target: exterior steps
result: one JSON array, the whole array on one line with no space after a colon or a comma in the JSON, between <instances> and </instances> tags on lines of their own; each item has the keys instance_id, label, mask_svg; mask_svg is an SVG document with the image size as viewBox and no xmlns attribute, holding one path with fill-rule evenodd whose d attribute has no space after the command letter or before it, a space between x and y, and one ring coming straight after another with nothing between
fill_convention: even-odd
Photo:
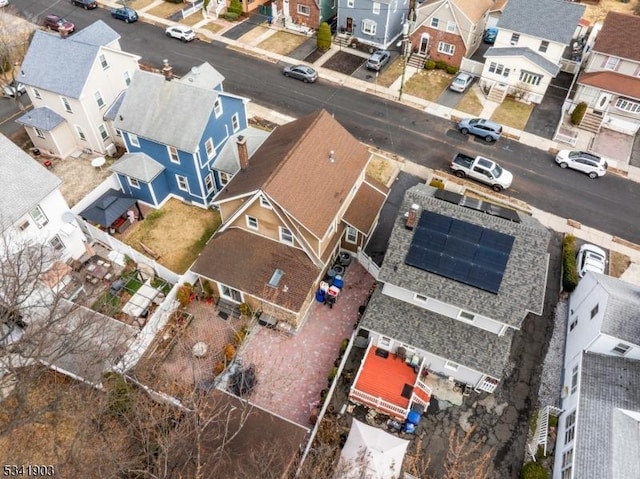
<instances>
[{"instance_id":1,"label":"exterior steps","mask_svg":"<svg viewBox=\"0 0 640 479\"><path fill-rule=\"evenodd\" d=\"M428 59L427 55L415 53L412 53L409 57L407 64L407 66L413 67L419 70L424 69L426 61Z\"/></svg>"},{"instance_id":2,"label":"exterior steps","mask_svg":"<svg viewBox=\"0 0 640 479\"><path fill-rule=\"evenodd\" d=\"M584 116L579 125L579 128L593 133L598 133L600 129L603 119L603 115L592 111L587 111Z\"/></svg>"},{"instance_id":3,"label":"exterior steps","mask_svg":"<svg viewBox=\"0 0 640 479\"><path fill-rule=\"evenodd\" d=\"M487 95L487 100L497 103L502 103L507 94L508 88L501 86L497 84L494 84L491 89L488 96Z\"/></svg>"}]
</instances>

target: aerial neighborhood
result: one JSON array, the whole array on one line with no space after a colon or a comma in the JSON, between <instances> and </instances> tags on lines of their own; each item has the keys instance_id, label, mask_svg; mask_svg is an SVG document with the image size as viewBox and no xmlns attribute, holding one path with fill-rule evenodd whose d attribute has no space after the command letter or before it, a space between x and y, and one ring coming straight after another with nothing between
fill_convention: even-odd
<instances>
[{"instance_id":1,"label":"aerial neighborhood","mask_svg":"<svg viewBox=\"0 0 640 479\"><path fill-rule=\"evenodd\" d=\"M169 478L576 479L635 478L640 467L640 285L640 0L419 0L259 1L79 0L51 5L41 0L0 0L1 37L0 191L0 452L6 477Z\"/></svg>"}]
</instances>

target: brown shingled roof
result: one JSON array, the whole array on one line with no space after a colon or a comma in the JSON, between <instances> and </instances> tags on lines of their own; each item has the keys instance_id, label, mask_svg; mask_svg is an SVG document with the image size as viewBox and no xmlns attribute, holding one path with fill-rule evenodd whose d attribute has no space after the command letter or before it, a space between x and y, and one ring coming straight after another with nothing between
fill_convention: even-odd
<instances>
[{"instance_id":1,"label":"brown shingled roof","mask_svg":"<svg viewBox=\"0 0 640 479\"><path fill-rule=\"evenodd\" d=\"M465 15L474 23L479 21L487 11L493 7L493 0L452 0L452 1L460 11L464 12Z\"/></svg>"},{"instance_id":2,"label":"brown shingled roof","mask_svg":"<svg viewBox=\"0 0 640 479\"><path fill-rule=\"evenodd\" d=\"M214 236L200 254L192 268L194 272L215 281L219 281L233 288L278 305L283 308L296 312L300 311L305 299L320 274L319 268L315 266L302 250L274 241L238 228L231 228ZM277 268L283 270L284 274L277 288L266 286Z\"/></svg>"},{"instance_id":3,"label":"brown shingled roof","mask_svg":"<svg viewBox=\"0 0 640 479\"><path fill-rule=\"evenodd\" d=\"M322 237L366 166L369 156L367 148L358 141L324 109L277 128L253 155L247 169L239 171L215 200L220 201L261 189L279 205L318 237ZM333 162L330 157L333 150Z\"/></svg>"},{"instance_id":4,"label":"brown shingled roof","mask_svg":"<svg viewBox=\"0 0 640 479\"><path fill-rule=\"evenodd\" d=\"M640 61L640 17L632 15L609 11L603 23L603 26L598 35L592 50L611 55L636 61Z\"/></svg>"},{"instance_id":5,"label":"brown shingled roof","mask_svg":"<svg viewBox=\"0 0 640 479\"><path fill-rule=\"evenodd\" d=\"M368 234L386 198L386 189L384 193L367 182L363 182L343 217L344 221L364 234Z\"/></svg>"},{"instance_id":6,"label":"brown shingled roof","mask_svg":"<svg viewBox=\"0 0 640 479\"><path fill-rule=\"evenodd\" d=\"M636 78L626 75L610 71L600 71L588 73L584 72L578 77L578 83L599 88L608 91L636 99L640 99L640 78Z\"/></svg>"}]
</instances>

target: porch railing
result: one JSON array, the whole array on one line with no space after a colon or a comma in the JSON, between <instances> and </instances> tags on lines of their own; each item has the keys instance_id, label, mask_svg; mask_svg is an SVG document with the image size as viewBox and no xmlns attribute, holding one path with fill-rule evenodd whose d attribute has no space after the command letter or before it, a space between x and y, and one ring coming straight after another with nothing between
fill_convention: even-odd
<instances>
[{"instance_id":1,"label":"porch railing","mask_svg":"<svg viewBox=\"0 0 640 479\"><path fill-rule=\"evenodd\" d=\"M399 419L404 420L408 414L408 410L377 397L356 389L352 388L349 396L354 399L391 415Z\"/></svg>"}]
</instances>

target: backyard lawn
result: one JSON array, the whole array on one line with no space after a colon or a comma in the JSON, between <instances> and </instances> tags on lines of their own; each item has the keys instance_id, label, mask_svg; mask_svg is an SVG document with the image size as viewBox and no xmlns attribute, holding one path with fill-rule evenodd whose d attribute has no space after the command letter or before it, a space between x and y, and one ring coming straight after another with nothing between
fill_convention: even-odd
<instances>
[{"instance_id":1,"label":"backyard lawn","mask_svg":"<svg viewBox=\"0 0 640 479\"><path fill-rule=\"evenodd\" d=\"M403 91L407 94L412 95L430 101L435 101L449 85L453 76L437 70L422 70L412 76L409 80L405 82Z\"/></svg>"},{"instance_id":2,"label":"backyard lawn","mask_svg":"<svg viewBox=\"0 0 640 479\"><path fill-rule=\"evenodd\" d=\"M141 243L157 254L159 263L177 273L184 273L193 262L204 247L207 241L220 225L220 217L217 212L188 205L176 199L170 199L160 210L156 210L148 214L143 221L137 223L132 231L124 240L128 244L140 252L148 254L141 245Z\"/></svg>"},{"instance_id":3,"label":"backyard lawn","mask_svg":"<svg viewBox=\"0 0 640 479\"><path fill-rule=\"evenodd\" d=\"M494 112L490 119L499 123L516 129L523 130L527 123L533 109L533 105L528 105L518 101L511 97L507 97Z\"/></svg>"}]
</instances>

